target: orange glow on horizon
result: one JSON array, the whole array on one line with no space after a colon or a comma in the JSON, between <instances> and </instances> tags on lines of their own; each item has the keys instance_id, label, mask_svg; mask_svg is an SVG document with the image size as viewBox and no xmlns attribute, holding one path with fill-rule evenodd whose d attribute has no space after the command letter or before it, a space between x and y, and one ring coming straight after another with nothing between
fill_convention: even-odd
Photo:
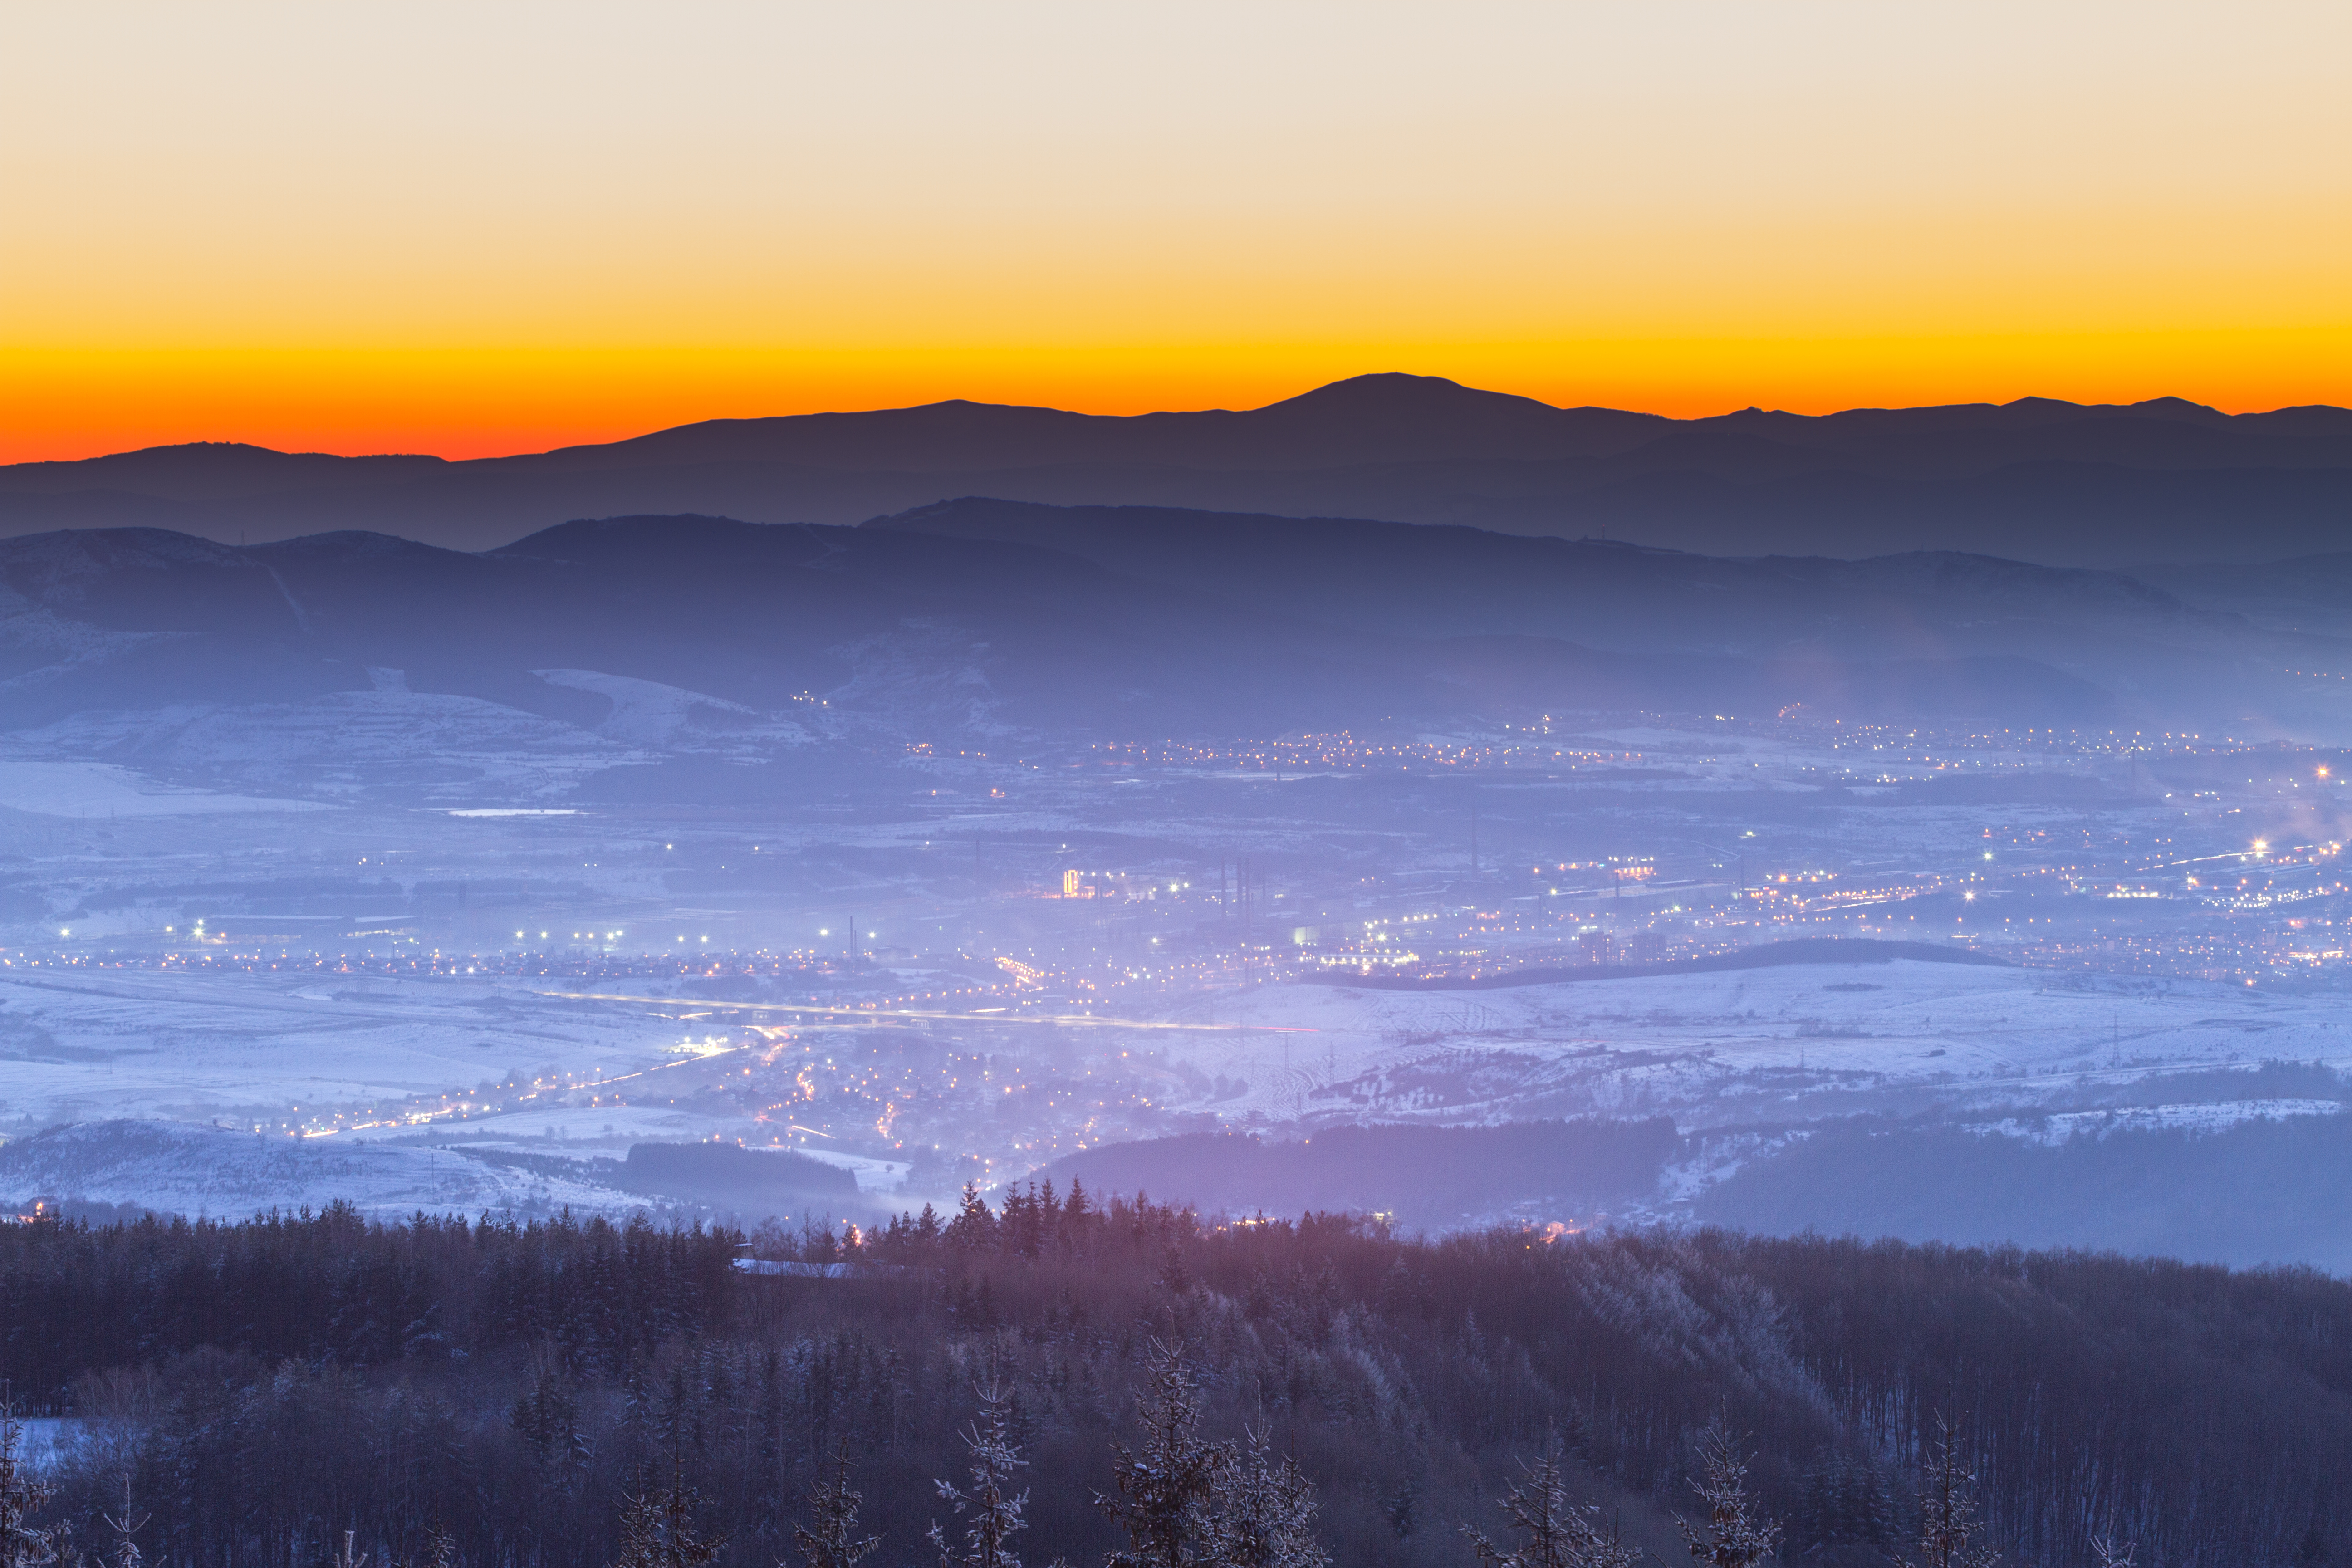
<instances>
[{"instance_id":1,"label":"orange glow on horizon","mask_svg":"<svg viewBox=\"0 0 2352 1568\"><path fill-rule=\"evenodd\" d=\"M2173 395L2233 411L2352 399L2352 97L2340 89L2352 8L1983 0L1967 6L1853 5L1850 0L1660 0L1641 6L1207 1L1171 10L1043 0L858 7L719 0L681 10L580 3L163 6L95 0L12 14L0 79L9 234L0 248L0 460L65 458L190 440L475 457L616 438L701 419L894 406L959 397L1108 413L1263 405L1351 374L1403 370L1539 398L1694 416L1758 405L1802 411L2047 396L2097 403Z\"/></svg>"},{"instance_id":2,"label":"orange glow on horizon","mask_svg":"<svg viewBox=\"0 0 2352 1568\"><path fill-rule=\"evenodd\" d=\"M0 462L64 460L188 441L236 441L295 451L431 453L455 460L614 440L700 420L904 406L954 398L1125 415L1171 409L1257 407L1350 375L1401 369L1565 406L1604 405L1695 418L1756 405L1801 413L2050 396L2084 403L2124 403L2172 395L2235 413L2315 403L2352 404L2352 328L2316 331L1823 341L1700 341L1500 346L1151 348L1080 353L808 353L718 349L0 353Z\"/></svg>"}]
</instances>

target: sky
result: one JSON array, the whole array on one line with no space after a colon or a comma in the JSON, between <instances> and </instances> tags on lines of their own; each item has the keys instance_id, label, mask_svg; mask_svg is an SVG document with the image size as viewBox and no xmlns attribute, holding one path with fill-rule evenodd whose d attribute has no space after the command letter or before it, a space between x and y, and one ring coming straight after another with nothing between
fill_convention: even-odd
<instances>
[{"instance_id":1,"label":"sky","mask_svg":"<svg viewBox=\"0 0 2352 1568\"><path fill-rule=\"evenodd\" d=\"M1685 415L2053 396L2110 402L2171 394L2235 410L2352 399L2352 5L1697 1L1497 3L931 4L146 4L77 3L0 9L0 460L75 457L186 439L465 457L610 438L697 419L905 405L956 396L1108 411L1260 405L1348 374L1406 370L1544 398Z\"/></svg>"}]
</instances>

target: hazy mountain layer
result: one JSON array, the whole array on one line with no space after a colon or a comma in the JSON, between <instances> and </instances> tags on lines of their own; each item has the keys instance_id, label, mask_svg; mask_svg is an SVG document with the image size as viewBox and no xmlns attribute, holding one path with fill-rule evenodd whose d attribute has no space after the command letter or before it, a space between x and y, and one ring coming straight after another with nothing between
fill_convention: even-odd
<instances>
[{"instance_id":1,"label":"hazy mountain layer","mask_svg":"<svg viewBox=\"0 0 2352 1568\"><path fill-rule=\"evenodd\" d=\"M153 529L48 533L0 546L0 724L35 726L89 710L279 702L385 688L472 697L646 745L757 731L784 746L853 724L903 741L1041 732L1129 738L1276 733L1565 710L1768 713L1799 703L1829 716L2037 724L2147 720L2324 726L2331 712L2289 671L2336 658L2336 640L2261 631L2119 575L1955 555L1727 561L1633 547L1370 521L961 501L853 529L765 526L699 516L571 522L479 555L370 534L336 533L241 549Z\"/></svg>"}]
</instances>

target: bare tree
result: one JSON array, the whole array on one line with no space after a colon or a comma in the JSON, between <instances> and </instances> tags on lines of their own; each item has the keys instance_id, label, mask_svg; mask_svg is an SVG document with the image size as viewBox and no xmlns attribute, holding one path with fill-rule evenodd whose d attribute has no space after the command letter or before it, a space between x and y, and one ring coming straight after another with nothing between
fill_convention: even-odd
<instances>
[{"instance_id":1,"label":"bare tree","mask_svg":"<svg viewBox=\"0 0 2352 1568\"><path fill-rule=\"evenodd\" d=\"M1998 1552L1974 1542L1981 1528L1973 1496L1978 1477L1968 1468L1951 1426L1939 1415L1937 1418L1938 1438L1922 1488L1918 1568L1990 1568L2000 1561ZM1906 1560L1899 1560L1905 1568L1916 1568Z\"/></svg>"},{"instance_id":2,"label":"bare tree","mask_svg":"<svg viewBox=\"0 0 2352 1568\"><path fill-rule=\"evenodd\" d=\"M2136 1543L2126 1543L2118 1549L2111 1537L2093 1538L2091 1544L2100 1568L2135 1568Z\"/></svg>"},{"instance_id":3,"label":"bare tree","mask_svg":"<svg viewBox=\"0 0 2352 1568\"><path fill-rule=\"evenodd\" d=\"M1628 1568L1639 1559L1635 1550L1600 1530L1595 1505L1576 1506L1568 1497L1555 1446L1549 1445L1535 1464L1525 1466L1526 1480L1514 1483L1498 1505L1525 1539L1507 1552L1468 1523L1461 1528L1481 1562L1497 1568Z\"/></svg>"},{"instance_id":4,"label":"bare tree","mask_svg":"<svg viewBox=\"0 0 2352 1568\"><path fill-rule=\"evenodd\" d=\"M942 1479L934 1482L940 1499L951 1504L955 1515L970 1515L961 1549L955 1548L940 1524L934 1521L926 1537L939 1552L941 1568L1021 1568L1020 1559L1007 1549L1006 1542L1027 1525L1023 1516L1028 1496L1025 1490L1013 1495L1007 1490L1016 1470L1027 1464L1011 1438L1007 1394L992 1381L977 1390L982 1413L964 1437L971 1455L972 1490L969 1495Z\"/></svg>"},{"instance_id":5,"label":"bare tree","mask_svg":"<svg viewBox=\"0 0 2352 1568\"><path fill-rule=\"evenodd\" d=\"M1702 1476L1692 1484L1708 1509L1703 1528L1677 1516L1677 1523L1693 1561L1711 1568L1754 1568L1776 1552L1781 1533L1777 1526L1758 1516L1757 1504L1746 1489L1747 1470L1727 1431L1719 1423L1709 1426L1702 1440Z\"/></svg>"},{"instance_id":6,"label":"bare tree","mask_svg":"<svg viewBox=\"0 0 2352 1568\"><path fill-rule=\"evenodd\" d=\"M794 1527L795 1541L809 1568L852 1568L881 1545L878 1536L858 1540L856 1533L862 1494L850 1488L846 1442L836 1448L835 1468L829 1478L820 1479L810 1489L808 1500L812 1521L811 1527Z\"/></svg>"}]
</instances>

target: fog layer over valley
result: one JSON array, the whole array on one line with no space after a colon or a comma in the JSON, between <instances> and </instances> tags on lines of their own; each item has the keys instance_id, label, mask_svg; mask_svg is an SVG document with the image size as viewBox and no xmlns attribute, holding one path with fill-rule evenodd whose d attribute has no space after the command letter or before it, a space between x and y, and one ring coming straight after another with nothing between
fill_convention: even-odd
<instances>
[{"instance_id":1,"label":"fog layer over valley","mask_svg":"<svg viewBox=\"0 0 2352 1568\"><path fill-rule=\"evenodd\" d=\"M1410 521L910 495L908 508L858 523L632 514L561 522L473 551L341 528L242 545L153 526L26 533L0 543L0 1193L87 1211L232 1215L342 1199L371 1214L601 1211L860 1224L1050 1179L1235 1215L1342 1210L1408 1230L1728 1224L2352 1267L2328 1220L2351 1177L2340 788L2352 657L2341 561L2047 563L1946 551L1709 553ZM346 472L336 460L206 453L104 458L105 474ZM2030 429L2097 434L2059 408L1947 418L2019 457ZM1488 409L1486 463L1520 462L1557 411ZM2098 416L2116 441L2157 418L2243 446L2252 428L2144 406ZM2330 410L2270 458L2324 468ZM1330 456L1302 436L1251 472L1307 472ZM1390 442L1345 408L1314 428ZM556 453L531 472L604 472Z\"/></svg>"}]
</instances>

